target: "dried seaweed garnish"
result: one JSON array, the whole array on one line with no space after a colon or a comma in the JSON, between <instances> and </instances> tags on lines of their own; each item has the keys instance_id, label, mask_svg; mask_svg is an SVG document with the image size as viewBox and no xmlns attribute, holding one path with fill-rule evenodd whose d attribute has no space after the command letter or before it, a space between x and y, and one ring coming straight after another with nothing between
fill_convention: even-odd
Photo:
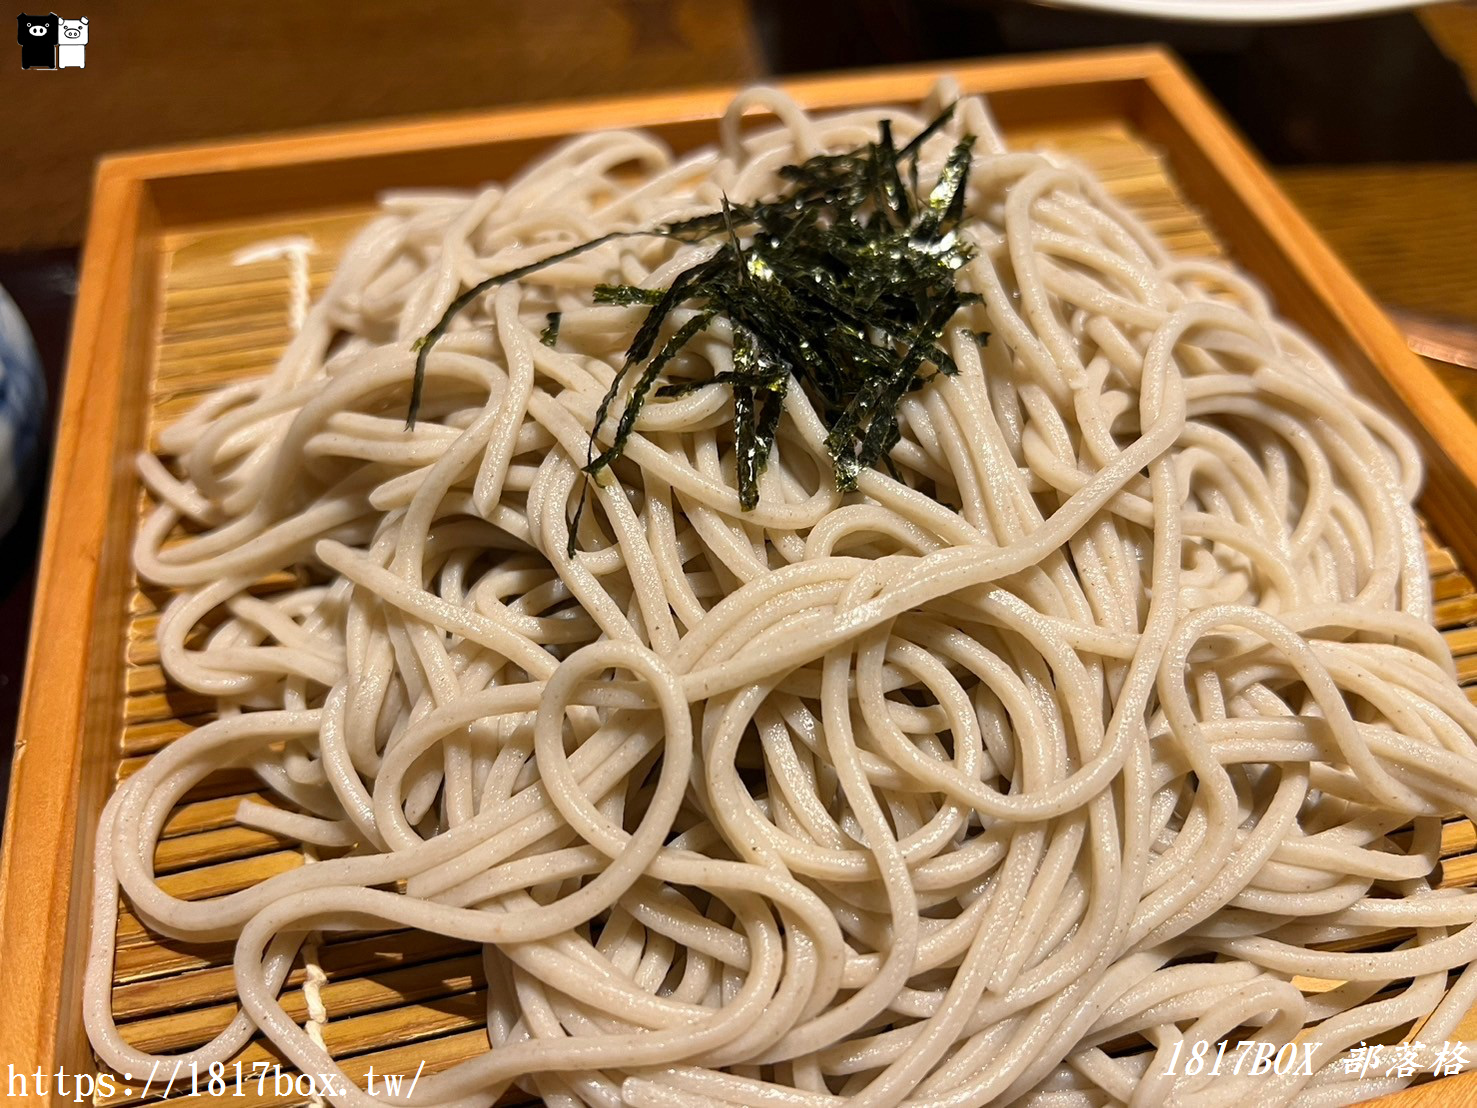
<instances>
[{"instance_id":1,"label":"dried seaweed garnish","mask_svg":"<svg viewBox=\"0 0 1477 1108\"><path fill-rule=\"evenodd\" d=\"M554 311L546 314L546 327L540 336L540 340L543 345L553 348L557 343L562 316L562 312Z\"/></svg>"},{"instance_id":2,"label":"dried seaweed garnish","mask_svg":"<svg viewBox=\"0 0 1477 1108\"><path fill-rule=\"evenodd\" d=\"M653 305L659 301L664 291L660 289L646 289L630 285L597 284L593 292L593 302L598 305L616 305L621 306L644 305Z\"/></svg>"},{"instance_id":3,"label":"dried seaweed garnish","mask_svg":"<svg viewBox=\"0 0 1477 1108\"><path fill-rule=\"evenodd\" d=\"M411 395L406 424L407 431L413 429L417 420L423 391L426 362L433 347L442 338L457 315L490 290L511 281L515 281L559 262L572 258L606 243L622 238L663 234L664 230L614 231L519 267L487 278L466 290L453 300L433 327L411 346L416 355Z\"/></svg>"},{"instance_id":4,"label":"dried seaweed garnish","mask_svg":"<svg viewBox=\"0 0 1477 1108\"><path fill-rule=\"evenodd\" d=\"M710 310L691 317L663 346L659 353L649 361L633 389L618 424L614 445L596 457L587 457L586 471L593 474L611 464L620 454L633 429L640 410L661 372L676 354L699 333L707 328L716 313ZM599 422L603 424L612 394L608 394L600 409ZM589 450L592 455L594 442L592 436Z\"/></svg>"},{"instance_id":5,"label":"dried seaweed garnish","mask_svg":"<svg viewBox=\"0 0 1477 1108\"><path fill-rule=\"evenodd\" d=\"M974 140L969 134L956 143L927 195L918 185L918 151L951 118L951 106L899 151L885 120L875 141L846 153L821 155L779 171L789 187L770 199L746 205L724 200L721 210L646 231L614 232L484 282L460 296L420 344L410 422L418 406L426 354L457 313L484 291L620 237L658 235L691 243L713 242L714 248L660 289L601 284L594 289L593 302L648 309L596 414L584 471L589 478L620 459L649 396L674 397L716 383L732 390L737 493L745 511L758 504L758 482L773 449L784 399L793 382L802 388L825 425L838 488L852 490L862 469L888 463L887 455L898 440L897 408L904 396L935 374L957 372L943 339L956 311L980 298L957 288L956 273L973 255L973 247L961 233ZM657 383L678 353L721 315L733 333L733 369L704 378ZM596 453L595 442L630 374L639 369L606 449ZM584 499L569 526L571 555Z\"/></svg>"}]
</instances>

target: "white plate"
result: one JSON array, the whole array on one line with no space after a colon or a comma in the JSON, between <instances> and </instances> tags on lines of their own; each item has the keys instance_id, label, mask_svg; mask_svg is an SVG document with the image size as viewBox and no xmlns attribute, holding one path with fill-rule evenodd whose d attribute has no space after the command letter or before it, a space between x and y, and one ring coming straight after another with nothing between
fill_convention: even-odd
<instances>
[{"instance_id":1,"label":"white plate","mask_svg":"<svg viewBox=\"0 0 1477 1108\"><path fill-rule=\"evenodd\" d=\"M1043 0L1053 6L1093 9L1150 18L1182 20L1256 23L1322 19L1364 15L1420 6L1425 0Z\"/></svg>"}]
</instances>

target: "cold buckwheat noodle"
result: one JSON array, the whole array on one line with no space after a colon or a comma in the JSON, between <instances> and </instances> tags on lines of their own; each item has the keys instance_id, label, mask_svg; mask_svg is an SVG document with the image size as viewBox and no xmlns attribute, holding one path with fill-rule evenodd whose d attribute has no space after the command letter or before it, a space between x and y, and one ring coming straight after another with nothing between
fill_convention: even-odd
<instances>
[{"instance_id":1,"label":"cold buckwheat noodle","mask_svg":"<svg viewBox=\"0 0 1477 1108\"><path fill-rule=\"evenodd\" d=\"M159 503L136 539L140 576L176 592L158 622L162 665L179 685L219 698L219 718L166 747L119 787L101 819L85 1019L99 1057L122 1072L226 1061L259 1031L303 1073L339 1072L277 996L306 935L406 927L480 945L487 978L487 1051L418 1081L416 1105L485 1105L518 1090L554 1105L862 1105L1347 1103L1401 1087L1405 1077L1346 1072L1351 1047L1427 1016L1422 1042L1447 1039L1477 994L1477 894L1434 887L1443 816L1477 816L1477 720L1431 617L1414 446L1231 268L1174 258L1084 170L1044 154L1006 150L980 100L966 98L921 155L925 185L962 133L981 136L967 191L976 254L957 279L984 299L956 316L944 341L959 369L904 397L891 472L864 470L856 493L838 493L820 419L792 387L756 508L742 511L733 481L732 392L718 384L648 404L621 461L591 488L573 557L567 531L597 410L643 308L591 305L599 281L661 287L706 248L649 236L616 240L481 296L431 352L420 422L404 429L413 344L466 287L612 230L647 228L777 191L781 166L871 142L885 117L904 140L957 94L944 84L918 112L872 109L811 118L774 90L744 92L721 123L719 147L678 158L644 133L606 131L572 140L511 181L476 193L395 194L354 242L271 376L218 390L165 433L141 472ZM187 942L232 941L240 1015L208 1045L162 1060L128 1046L110 1014L119 889L144 924ZM197 781L231 764L253 767L282 804L243 803L239 821L299 841L323 859L240 891L186 902L161 888L153 861L165 818ZM1299 1044L1292 1073L1186 1074L1190 1048L1228 1038ZM732 334L721 318L670 367L676 378L732 365ZM394 1102L350 1087L329 1098L343 1106ZM1373 953L1341 950L1387 932L1398 936ZM539 341L549 312L563 312L556 345ZM767 109L779 126L739 126L750 109Z\"/></svg>"}]
</instances>

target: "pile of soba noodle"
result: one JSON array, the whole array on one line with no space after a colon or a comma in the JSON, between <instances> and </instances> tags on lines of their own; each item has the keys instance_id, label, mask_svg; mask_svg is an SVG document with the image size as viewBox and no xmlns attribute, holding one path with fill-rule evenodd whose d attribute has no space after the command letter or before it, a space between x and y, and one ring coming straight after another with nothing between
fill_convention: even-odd
<instances>
[{"instance_id":1,"label":"pile of soba noodle","mask_svg":"<svg viewBox=\"0 0 1477 1108\"><path fill-rule=\"evenodd\" d=\"M801 389L791 388L757 508L741 512L734 480L731 391L721 383L648 404L623 457L590 490L573 557L566 547L596 412L644 308L591 305L599 281L660 287L715 245L618 239L482 296L432 351L419 423L404 427L414 343L471 284L616 229L648 228L781 191L780 167L870 142L888 117L903 142L957 94L946 85L916 112L873 109L811 118L773 90L745 92L722 121L718 147L679 158L641 132L592 133L479 193L388 196L270 377L219 390L167 432L142 473L161 503L137 537L138 572L176 592L157 629L164 667L178 684L219 698L220 718L167 747L118 789L101 823L86 1023L101 1059L136 1076L160 1060L128 1047L109 1014L113 924L120 894L155 931L190 941L233 940L241 1015L184 1065L226 1060L259 1030L303 1073L334 1073L317 1023L300 1027L276 999L299 947L335 931L410 928L480 944L488 982L486 1053L419 1080L415 1104L486 1105L518 1089L554 1105L862 1105L1347 1103L1399 1087L1406 1079L1346 1072L1350 1048L1434 1012L1419 1037L1439 1044L1477 996L1477 894L1434 888L1442 816L1477 813L1477 716L1431 623L1412 445L1232 269L1173 258L1084 171L1043 154L1007 151L979 99L966 99L922 153L924 190L961 134L981 136L967 192L975 256L957 279L984 299L959 311L944 341L959 367L904 398L892 473L864 471L856 493L838 494L823 427ZM239 892L186 903L161 890L152 863L164 819L195 782L224 765L250 765L283 804L244 803L239 820L300 840L317 861ZM1223 1039L1310 1043L1308 1074L1184 1075L1190 1047ZM669 379L709 378L731 366L731 333L721 318L669 368ZM551 311L563 312L556 345L539 341ZM1340 952L1393 932L1376 953ZM285 592L252 586L297 571ZM383 1103L356 1089L336 1103Z\"/></svg>"}]
</instances>

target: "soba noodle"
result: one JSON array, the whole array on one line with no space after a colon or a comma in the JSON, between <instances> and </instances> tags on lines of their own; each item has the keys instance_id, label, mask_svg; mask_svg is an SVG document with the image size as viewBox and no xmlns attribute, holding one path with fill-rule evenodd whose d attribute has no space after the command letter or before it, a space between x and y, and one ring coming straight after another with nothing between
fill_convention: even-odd
<instances>
[{"instance_id":1,"label":"soba noodle","mask_svg":"<svg viewBox=\"0 0 1477 1108\"><path fill-rule=\"evenodd\" d=\"M480 945L487 978L487 1052L419 1080L415 1104L488 1105L515 1087L555 1105L861 1105L1346 1103L1400 1087L1407 1079L1345 1072L1349 1048L1429 1015L1421 1040L1446 1039L1477 993L1477 895L1433 887L1443 816L1477 816L1477 716L1434 629L1415 497L1421 468L1411 443L1230 267L1174 258L1077 165L1004 147L980 99L966 99L922 153L925 183L963 132L982 136L967 195L977 254L958 279L984 301L960 310L946 341L959 369L904 398L891 473L864 471L856 493L837 493L820 419L792 388L756 509L742 512L735 489L730 392L719 384L648 404L622 459L592 489L572 558L565 547L595 414L642 309L590 304L598 281L660 287L705 248L652 237L620 239L488 293L433 348L419 423L403 426L413 346L463 288L614 229L649 227L776 192L781 166L870 142L885 117L905 139L956 93L942 86L919 112L871 109L811 118L774 90L745 92L723 120L718 147L678 158L641 132L592 133L483 192L395 194L351 246L271 376L221 389L167 431L141 471L159 504L136 539L140 576L176 592L158 622L161 662L179 685L219 698L219 718L171 744L120 786L101 820L85 1017L100 1058L139 1075L161 1060L127 1044L110 1013L119 890L148 928L191 942L233 941L240 1013L225 1032L165 1067L226 1061L259 1030L302 1073L339 1073L318 1032L287 1015L277 996L304 938L338 930L412 928ZM243 803L238 821L298 840L316 861L240 891L186 902L162 888L153 861L166 817L194 784L226 765L251 766L283 804ZM1308 1072L1186 1075L1186 1047L1227 1038L1307 1045ZM678 377L731 366L731 334L721 318L671 368ZM1374 953L1338 950L1389 930L1404 936ZM779 126L741 128L751 109L767 109ZM557 345L539 342L552 311L563 313ZM334 1103L386 1103L350 1087Z\"/></svg>"}]
</instances>

